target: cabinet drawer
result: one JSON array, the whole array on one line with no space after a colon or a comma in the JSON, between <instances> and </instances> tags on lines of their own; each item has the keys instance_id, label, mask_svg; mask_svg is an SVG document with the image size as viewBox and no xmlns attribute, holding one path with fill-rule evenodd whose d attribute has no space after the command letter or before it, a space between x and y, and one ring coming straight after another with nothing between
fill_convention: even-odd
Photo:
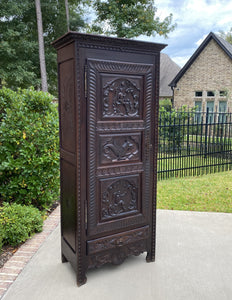
<instances>
[{"instance_id":1,"label":"cabinet drawer","mask_svg":"<svg viewBox=\"0 0 232 300\"><path fill-rule=\"evenodd\" d=\"M110 236L105 237L89 241L87 241L87 244L88 254L92 254L100 252L106 250L115 248L119 248L124 246L138 241L147 239L149 235L149 226L145 226L134 230L127 231L119 234L115 234Z\"/></svg>"}]
</instances>

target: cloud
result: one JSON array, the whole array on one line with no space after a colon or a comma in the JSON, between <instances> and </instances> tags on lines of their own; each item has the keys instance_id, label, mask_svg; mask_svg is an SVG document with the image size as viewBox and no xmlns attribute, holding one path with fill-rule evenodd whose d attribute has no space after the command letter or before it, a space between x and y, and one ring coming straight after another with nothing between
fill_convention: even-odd
<instances>
[{"instance_id":1,"label":"cloud","mask_svg":"<svg viewBox=\"0 0 232 300\"><path fill-rule=\"evenodd\" d=\"M204 36L203 34L203 37L198 40L195 44L199 47L205 39L207 35L206 33Z\"/></svg>"},{"instance_id":2,"label":"cloud","mask_svg":"<svg viewBox=\"0 0 232 300\"><path fill-rule=\"evenodd\" d=\"M176 64L182 67L183 66L184 66L189 59L189 56L173 56L172 58L173 62L174 60Z\"/></svg>"},{"instance_id":3,"label":"cloud","mask_svg":"<svg viewBox=\"0 0 232 300\"><path fill-rule=\"evenodd\" d=\"M175 62L181 66L185 63L187 59L191 57L191 56L207 35L211 32L217 32L220 30L226 31L231 28L232 0L177 0L155 0L155 4L157 8L157 14L161 19L167 16L171 13L173 14L173 21L177 23L177 27L173 32L169 34L169 38L165 40L163 37L156 36L152 41L155 42L159 42L169 44L163 51L169 55Z\"/></svg>"}]
</instances>

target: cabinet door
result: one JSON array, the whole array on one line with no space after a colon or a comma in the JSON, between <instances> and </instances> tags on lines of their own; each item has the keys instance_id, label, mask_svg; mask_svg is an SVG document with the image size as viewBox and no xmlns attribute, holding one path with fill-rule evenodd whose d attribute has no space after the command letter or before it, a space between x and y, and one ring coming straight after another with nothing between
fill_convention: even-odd
<instances>
[{"instance_id":1,"label":"cabinet door","mask_svg":"<svg viewBox=\"0 0 232 300\"><path fill-rule=\"evenodd\" d=\"M87 71L86 75L87 85L87 165L87 229L88 239L95 235L109 233L121 229L134 228L148 224L151 213L153 189L153 154L154 116L153 109L154 103L153 90L154 86L153 65L89 59L87 63Z\"/></svg>"}]
</instances>

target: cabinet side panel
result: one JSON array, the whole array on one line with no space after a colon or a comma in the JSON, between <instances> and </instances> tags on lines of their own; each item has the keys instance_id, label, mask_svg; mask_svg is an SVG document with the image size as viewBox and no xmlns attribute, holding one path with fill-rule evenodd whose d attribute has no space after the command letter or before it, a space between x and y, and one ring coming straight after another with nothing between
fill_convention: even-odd
<instances>
[{"instance_id":1,"label":"cabinet side panel","mask_svg":"<svg viewBox=\"0 0 232 300\"><path fill-rule=\"evenodd\" d=\"M75 167L71 164L61 159L61 211L62 231L62 235L64 239L72 249L75 253L75 243L76 245L75 238L76 216L76 189L75 184L76 172Z\"/></svg>"},{"instance_id":2,"label":"cabinet side panel","mask_svg":"<svg viewBox=\"0 0 232 300\"><path fill-rule=\"evenodd\" d=\"M60 115L60 121L61 123L60 130L61 148L67 151L74 153L75 151L75 142L76 144L75 137L75 100L74 77L74 59L70 59L59 64L59 87L60 109L59 107Z\"/></svg>"}]
</instances>

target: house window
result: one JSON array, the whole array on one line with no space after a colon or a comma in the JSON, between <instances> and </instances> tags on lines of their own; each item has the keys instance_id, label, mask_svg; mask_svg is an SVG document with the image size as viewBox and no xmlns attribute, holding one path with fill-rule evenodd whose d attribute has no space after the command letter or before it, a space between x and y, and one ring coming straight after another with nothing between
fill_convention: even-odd
<instances>
[{"instance_id":1,"label":"house window","mask_svg":"<svg viewBox=\"0 0 232 300\"><path fill-rule=\"evenodd\" d=\"M222 123L226 121L226 117L227 103L226 101L219 101L219 110L218 119L219 123Z\"/></svg>"},{"instance_id":2,"label":"house window","mask_svg":"<svg viewBox=\"0 0 232 300\"><path fill-rule=\"evenodd\" d=\"M202 110L202 101L195 101L196 112L195 113L195 121L196 123L200 123L201 122L201 118L202 112L201 114Z\"/></svg>"},{"instance_id":3,"label":"house window","mask_svg":"<svg viewBox=\"0 0 232 300\"><path fill-rule=\"evenodd\" d=\"M198 112L202 111L202 101L195 101L196 112L197 111Z\"/></svg>"},{"instance_id":4,"label":"house window","mask_svg":"<svg viewBox=\"0 0 232 300\"><path fill-rule=\"evenodd\" d=\"M207 101L207 106L206 106L208 117L208 123L212 123L213 122L214 108L214 101Z\"/></svg>"},{"instance_id":5,"label":"house window","mask_svg":"<svg viewBox=\"0 0 232 300\"><path fill-rule=\"evenodd\" d=\"M195 91L195 97L202 97L203 92L201 91Z\"/></svg>"},{"instance_id":6,"label":"house window","mask_svg":"<svg viewBox=\"0 0 232 300\"><path fill-rule=\"evenodd\" d=\"M207 97L214 97L215 96L215 92L213 91L207 91Z\"/></svg>"},{"instance_id":7,"label":"house window","mask_svg":"<svg viewBox=\"0 0 232 300\"><path fill-rule=\"evenodd\" d=\"M219 91L220 98L221 97L225 97L227 95L226 91Z\"/></svg>"}]
</instances>

